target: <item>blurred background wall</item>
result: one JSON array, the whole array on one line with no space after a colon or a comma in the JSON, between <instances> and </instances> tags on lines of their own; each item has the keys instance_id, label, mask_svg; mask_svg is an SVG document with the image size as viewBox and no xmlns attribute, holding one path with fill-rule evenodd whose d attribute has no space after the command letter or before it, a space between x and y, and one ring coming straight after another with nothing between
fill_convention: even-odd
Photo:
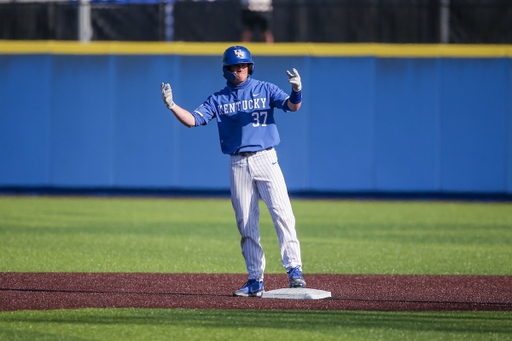
<instances>
[{"instance_id":1,"label":"blurred background wall","mask_svg":"<svg viewBox=\"0 0 512 341\"><path fill-rule=\"evenodd\" d=\"M273 46L274 53L263 42L246 45L253 50L256 67L255 78L267 80L290 92L285 71L295 66L302 74L304 104L298 113L275 113L283 141L277 151L291 191L365 192L501 193L512 194L512 49L476 46L459 57L456 47L447 46L444 51L454 55L445 57L406 57L399 46L387 49L397 57L382 57L372 45L360 56L350 56L345 45L329 45L330 56L321 56L322 45ZM207 126L189 129L181 125L164 105L160 97L160 82L172 83L176 103L193 111L211 94L224 86L219 55L229 44L196 43L181 45L172 53L137 54L143 51L157 50L162 45L134 44L119 47L124 53L116 53L109 44L68 44L50 53L0 53L0 187L148 188L228 190L228 157L221 153L215 120ZM435 46L417 47L408 53L423 53L436 50ZM489 57L475 57L472 53L489 52Z\"/></svg>"},{"instance_id":2,"label":"blurred background wall","mask_svg":"<svg viewBox=\"0 0 512 341\"><path fill-rule=\"evenodd\" d=\"M327 42L422 43L487 44L512 44L512 1L508 0L273 0L273 6L271 26L276 42ZM211 42L236 41L240 39L242 27L240 0L197 1L185 0L134 0L48 1L0 0L0 39L29 40L79 40L80 8L90 8L91 40L144 41L180 41Z\"/></svg>"},{"instance_id":3,"label":"blurred background wall","mask_svg":"<svg viewBox=\"0 0 512 341\"><path fill-rule=\"evenodd\" d=\"M285 71L294 67L300 71L304 85L304 105L297 114L276 113L282 140L278 153L291 193L378 193L485 194L512 195L512 3L498 0L442 0L438 1L362 0L275 0L272 26L276 44L248 43L257 65L255 78L270 81L290 92ZM179 124L161 102L159 86L164 81L172 84L177 103L192 111L211 94L224 86L219 58L226 47L240 43L239 2L232 0L204 1L77 1L37 2L0 0L0 186L0 190L63 189L228 191L228 157L221 154L215 121L204 127L188 129ZM89 37L83 38L84 15L90 25Z\"/></svg>"}]
</instances>

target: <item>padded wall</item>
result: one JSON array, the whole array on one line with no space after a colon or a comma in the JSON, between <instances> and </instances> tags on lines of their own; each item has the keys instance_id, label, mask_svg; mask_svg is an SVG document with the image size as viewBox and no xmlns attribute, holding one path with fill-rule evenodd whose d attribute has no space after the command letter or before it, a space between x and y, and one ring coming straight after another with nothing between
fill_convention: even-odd
<instances>
[{"instance_id":1,"label":"padded wall","mask_svg":"<svg viewBox=\"0 0 512 341\"><path fill-rule=\"evenodd\" d=\"M303 107L296 113L276 112L282 141L277 153L291 191L342 191L512 193L512 59L505 58L416 58L357 56L330 57L254 55L256 66L255 78L270 81L289 91L285 70L296 67L303 79ZM0 186L210 189L229 189L229 157L221 154L215 120L205 127L189 129L181 125L164 106L160 97L160 82L171 83L176 103L192 111L212 93L224 86L219 56L199 55L123 55L0 54Z\"/></svg>"}]
</instances>

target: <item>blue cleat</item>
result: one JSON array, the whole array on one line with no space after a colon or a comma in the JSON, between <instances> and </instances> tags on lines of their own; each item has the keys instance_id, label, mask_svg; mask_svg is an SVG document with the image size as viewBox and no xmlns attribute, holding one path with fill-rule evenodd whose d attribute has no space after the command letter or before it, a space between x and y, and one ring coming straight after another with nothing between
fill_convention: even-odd
<instances>
[{"instance_id":1,"label":"blue cleat","mask_svg":"<svg viewBox=\"0 0 512 341\"><path fill-rule=\"evenodd\" d=\"M301 271L299 267L295 267L297 268L293 268L288 271L289 283L290 288L295 288L306 287L306 282L302 275L301 276Z\"/></svg>"},{"instance_id":2,"label":"blue cleat","mask_svg":"<svg viewBox=\"0 0 512 341\"><path fill-rule=\"evenodd\" d=\"M241 289L237 290L233 293L233 296L246 297L261 297L261 296L264 291L264 286L262 280L261 282L253 279L249 279L244 285Z\"/></svg>"}]
</instances>

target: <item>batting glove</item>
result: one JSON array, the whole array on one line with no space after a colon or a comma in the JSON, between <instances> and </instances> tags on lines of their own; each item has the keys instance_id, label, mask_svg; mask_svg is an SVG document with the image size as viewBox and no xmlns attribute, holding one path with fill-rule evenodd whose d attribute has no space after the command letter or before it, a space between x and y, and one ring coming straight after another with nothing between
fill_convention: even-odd
<instances>
[{"instance_id":1,"label":"batting glove","mask_svg":"<svg viewBox=\"0 0 512 341\"><path fill-rule=\"evenodd\" d=\"M293 70L293 74L289 71L288 70L286 71L289 78L289 80L288 80L292 85L292 87L293 91L297 92L301 91L302 87L301 80L300 76L298 72L294 67Z\"/></svg>"},{"instance_id":2,"label":"batting glove","mask_svg":"<svg viewBox=\"0 0 512 341\"><path fill-rule=\"evenodd\" d=\"M173 97L172 90L169 83L165 84L162 81L161 86L161 94L162 98L168 109L172 109L173 108L175 104L173 101Z\"/></svg>"}]
</instances>

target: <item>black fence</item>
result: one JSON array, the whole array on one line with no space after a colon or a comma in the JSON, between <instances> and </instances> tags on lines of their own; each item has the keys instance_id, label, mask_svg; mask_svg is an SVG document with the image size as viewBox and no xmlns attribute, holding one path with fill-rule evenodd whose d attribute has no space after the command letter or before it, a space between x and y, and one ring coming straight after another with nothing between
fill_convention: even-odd
<instances>
[{"instance_id":1,"label":"black fence","mask_svg":"<svg viewBox=\"0 0 512 341\"><path fill-rule=\"evenodd\" d=\"M274 0L271 26L276 42L385 43L429 43L480 44L512 44L512 0ZM91 14L92 40L105 41L183 41L206 42L239 41L241 36L240 4L238 0L196 1L181 1L139 4L129 3L90 2ZM79 3L75 2L46 2L22 3L16 2L0 3L0 39L9 40L79 40ZM256 34L254 41L261 41L261 35Z\"/></svg>"}]
</instances>

